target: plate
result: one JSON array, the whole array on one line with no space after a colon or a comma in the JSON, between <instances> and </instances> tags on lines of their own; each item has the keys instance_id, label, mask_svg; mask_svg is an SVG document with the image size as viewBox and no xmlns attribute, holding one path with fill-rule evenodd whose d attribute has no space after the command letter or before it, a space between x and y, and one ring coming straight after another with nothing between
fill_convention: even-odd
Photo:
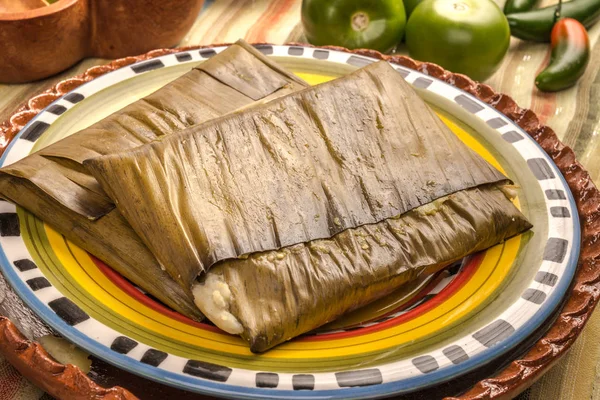
<instances>
[{"instance_id":1,"label":"plate","mask_svg":"<svg viewBox=\"0 0 600 400\"><path fill-rule=\"evenodd\" d=\"M556 310L572 279L579 252L579 225L574 200L559 170L539 145L508 118L472 96L448 84L404 67L394 66L461 139L520 185L517 204L534 225L533 231L467 259L444 275L436 276L429 282L420 282L339 321L325 329L289 342L261 356L252 355L240 339L224 334L211 325L194 323L162 306L31 215L5 202L0 204L0 268L20 296L47 323L76 344L115 365L145 377L188 390L236 398L362 398L404 393L453 379L502 355L532 334ZM79 130L156 89L189 70L191 66L225 49L218 47L160 57L144 68L126 67L97 78L56 101L32 120L9 146L0 162L7 164ZM259 49L312 84L335 78L375 60L339 51L291 46L261 45Z\"/></svg>"}]
</instances>

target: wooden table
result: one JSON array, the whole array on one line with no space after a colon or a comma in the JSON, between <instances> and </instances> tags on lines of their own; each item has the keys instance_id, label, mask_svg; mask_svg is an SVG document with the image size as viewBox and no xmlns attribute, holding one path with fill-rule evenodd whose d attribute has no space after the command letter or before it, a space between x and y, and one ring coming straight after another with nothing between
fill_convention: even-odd
<instances>
[{"instance_id":1,"label":"wooden table","mask_svg":"<svg viewBox=\"0 0 600 400\"><path fill-rule=\"evenodd\" d=\"M539 117L541 122L552 127L564 143L574 149L580 161L588 170L596 182L600 181L600 23L590 30L592 57L587 72L574 88L554 94L543 94L534 87L534 77L543 69L549 58L549 45L530 43L513 39L509 53L498 72L486 82L499 92L510 94L520 106L532 109ZM208 0L203 11L190 31L181 43L181 46L233 42L241 37L250 42L264 42L281 43L289 41L302 41L302 30L299 25L301 0ZM600 313L596 313L570 352L548 373L530 389L520 396L520 400L547 399L600 399L600 364ZM4 121L29 98L65 78L78 74L92 66L108 62L100 59L87 59L62 74L35 83L18 85L0 85L0 121ZM15 371L0 362L0 382L16 382L11 388L5 389L0 383L0 400L12 398L27 399L38 399L44 395L38 390L21 381ZM555 4L556 0L543 0L542 5ZM0 294L0 315L4 298ZM501 7L505 0L495 0ZM8 390L6 397L3 390Z\"/></svg>"}]
</instances>

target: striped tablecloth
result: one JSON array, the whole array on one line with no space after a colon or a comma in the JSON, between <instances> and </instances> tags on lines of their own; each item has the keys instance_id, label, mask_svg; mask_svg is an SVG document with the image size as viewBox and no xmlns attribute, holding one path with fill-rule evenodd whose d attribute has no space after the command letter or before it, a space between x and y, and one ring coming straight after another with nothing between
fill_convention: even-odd
<instances>
[{"instance_id":1,"label":"striped tablecloth","mask_svg":"<svg viewBox=\"0 0 600 400\"><path fill-rule=\"evenodd\" d=\"M545 94L537 91L534 85L534 78L544 67L550 56L548 45L525 42L513 39L509 53L497 73L486 82L499 92L510 94L520 106L530 108L540 117L541 121L554 129L565 144L573 148L582 164L587 168L596 182L600 182L600 23L590 30L592 58L587 71L576 87L556 94ZM191 45L233 42L239 38L244 38L249 42L262 42L283 43L289 41L302 41L302 30L299 25L301 0L208 0L193 27L181 43L182 46ZM519 400L561 400L600 399L600 313L596 313L570 352L548 373L530 389L520 396ZM60 80L79 73L94 65L105 63L106 60L88 59L62 74L40 82L21 85L0 85L0 120L4 120L13 113L20 104L28 98ZM26 381L10 366L0 360L0 400L19 399L40 399L45 395ZM542 6L554 4L557 0L542 0ZM501 7L505 0L495 0Z\"/></svg>"}]
</instances>

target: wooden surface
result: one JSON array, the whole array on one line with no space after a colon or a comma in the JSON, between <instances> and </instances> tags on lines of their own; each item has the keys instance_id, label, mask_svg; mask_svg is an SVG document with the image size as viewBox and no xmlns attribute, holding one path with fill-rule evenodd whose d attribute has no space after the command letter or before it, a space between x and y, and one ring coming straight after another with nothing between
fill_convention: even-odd
<instances>
[{"instance_id":1,"label":"wooden surface","mask_svg":"<svg viewBox=\"0 0 600 400\"><path fill-rule=\"evenodd\" d=\"M541 122L552 127L564 143L574 149L579 160L588 170L596 182L600 181L600 23L590 30L592 58L586 74L574 88L556 94L544 94L535 89L534 78L549 60L549 47L544 44L523 42L513 39L509 53L499 71L486 82L499 92L510 94L521 107L530 108L539 116ZM299 25L301 0L209 0L190 31L181 42L181 46L227 42L232 42L242 37L251 42L263 42L282 43L288 41L302 41L302 31ZM570 352L547 374L529 390L522 395L519 399L600 399L600 363L600 313L596 313ZM43 81L20 85L0 85L0 122L9 116L28 98L66 77L78 74L92 66L108 62L100 59L87 59L65 72ZM18 398L39 398L40 393L28 388L31 397L26 396ZM555 0L543 0L542 5L554 4ZM0 294L0 315L4 312ZM502 6L505 0L496 0ZM0 378L4 367L0 366ZM0 385L0 400L3 389Z\"/></svg>"}]
</instances>

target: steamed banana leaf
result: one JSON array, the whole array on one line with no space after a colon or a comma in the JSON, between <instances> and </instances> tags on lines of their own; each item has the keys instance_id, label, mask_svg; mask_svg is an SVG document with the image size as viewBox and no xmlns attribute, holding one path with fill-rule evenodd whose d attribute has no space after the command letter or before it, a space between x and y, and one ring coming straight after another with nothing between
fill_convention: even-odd
<instances>
[{"instance_id":1,"label":"steamed banana leaf","mask_svg":"<svg viewBox=\"0 0 600 400\"><path fill-rule=\"evenodd\" d=\"M387 219L379 223L346 230L328 239L317 240L276 250L252 254L246 259L224 261L211 268L194 290L196 302L206 316L218 326L232 334L240 334L249 344L252 352L262 352L274 346L325 324L346 313L380 298L421 275L434 273L469 254L492 246L531 227L527 221L506 196L503 190L494 184L456 192L397 217Z\"/></svg>"},{"instance_id":2,"label":"steamed banana leaf","mask_svg":"<svg viewBox=\"0 0 600 400\"><path fill-rule=\"evenodd\" d=\"M505 177L462 143L437 117L392 67L382 61L334 81L282 97L249 110L230 114L130 151L116 153L86 161L85 165L115 201L123 215L173 278L188 290L197 276L219 261L333 236L347 229L380 222L385 219L397 216L448 194L480 185L508 181Z\"/></svg>"},{"instance_id":3,"label":"steamed banana leaf","mask_svg":"<svg viewBox=\"0 0 600 400\"><path fill-rule=\"evenodd\" d=\"M238 109L247 107L258 101L262 102L307 87L306 83L286 71L241 40L152 94L126 107L89 127L0 170L0 196L26 209L48 223L76 244L105 262L133 282L174 309L195 319L201 319L202 315L194 305L190 291L178 285L167 273L114 206L112 201L82 164L83 160L132 148Z\"/></svg>"}]
</instances>

